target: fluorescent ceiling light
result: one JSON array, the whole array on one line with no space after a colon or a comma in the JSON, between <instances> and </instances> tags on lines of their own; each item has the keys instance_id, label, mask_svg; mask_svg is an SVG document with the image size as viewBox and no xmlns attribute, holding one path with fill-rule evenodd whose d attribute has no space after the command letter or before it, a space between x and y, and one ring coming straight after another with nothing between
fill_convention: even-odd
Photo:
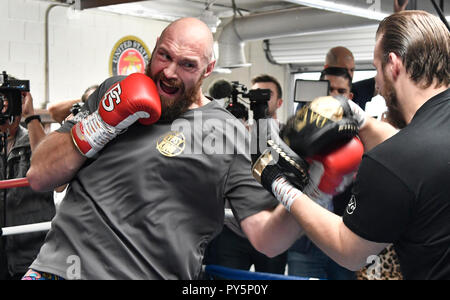
<instances>
[{"instance_id":1,"label":"fluorescent ceiling light","mask_svg":"<svg viewBox=\"0 0 450 300\"><path fill-rule=\"evenodd\" d=\"M189 4L188 6L180 7L180 0L166 1L168 2L159 1L155 1L155 4L149 6L146 2L140 3L128 3L99 7L97 8L101 10L119 14L165 21L171 22L183 17L196 17L206 23L213 33L215 33L217 28L221 21L214 13L213 11L203 8L203 5L199 5Z\"/></svg>"},{"instance_id":2,"label":"fluorescent ceiling light","mask_svg":"<svg viewBox=\"0 0 450 300\"><path fill-rule=\"evenodd\" d=\"M230 74L232 73L231 69L227 68L216 67L213 69L213 73L222 74Z\"/></svg>"},{"instance_id":3,"label":"fluorescent ceiling light","mask_svg":"<svg viewBox=\"0 0 450 300\"><path fill-rule=\"evenodd\" d=\"M138 17L148 18L166 21L174 21L180 17L180 16L161 13L160 11L152 9L145 7L140 4L119 4L117 5L113 5L101 7L97 8L101 10L119 14L124 15L128 15Z\"/></svg>"},{"instance_id":4,"label":"fluorescent ceiling light","mask_svg":"<svg viewBox=\"0 0 450 300\"><path fill-rule=\"evenodd\" d=\"M331 11L351 15L357 16L380 21L389 15L375 10L356 7L345 4L340 4L335 2L322 0L288 0L290 2L301 5L312 7L319 9Z\"/></svg>"}]
</instances>

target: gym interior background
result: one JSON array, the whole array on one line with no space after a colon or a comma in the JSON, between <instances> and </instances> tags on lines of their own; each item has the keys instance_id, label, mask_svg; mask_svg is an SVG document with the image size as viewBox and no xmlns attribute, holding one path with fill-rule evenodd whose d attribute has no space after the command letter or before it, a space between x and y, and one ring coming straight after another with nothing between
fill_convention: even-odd
<instances>
[{"instance_id":1,"label":"gym interior background","mask_svg":"<svg viewBox=\"0 0 450 300\"><path fill-rule=\"evenodd\" d=\"M332 47L339 45L347 47L355 54L356 70L369 72L356 72L355 81L373 76L374 70L371 64L376 26L380 19L392 12L392 0L284 1L258 0L164 0L142 1L118 0L1 0L0 5L0 67L17 78L30 80L35 106L46 122L50 122L45 109L49 103L63 100L78 99L86 87L101 82L110 75L110 58L114 45L126 36L134 36L143 41L151 52L162 29L172 20L186 16L200 17L208 23L215 32L216 46L218 62L216 70L204 83L203 87L206 92L216 80L222 79L238 81L250 87L250 78L263 73L271 74L279 80L285 93L285 100L278 117L283 122L293 111L293 84L296 78L318 78L317 72L322 68L326 52ZM409 1L411 6L436 14L430 1ZM446 18L450 20L450 0L439 1L443 7Z\"/></svg>"}]
</instances>

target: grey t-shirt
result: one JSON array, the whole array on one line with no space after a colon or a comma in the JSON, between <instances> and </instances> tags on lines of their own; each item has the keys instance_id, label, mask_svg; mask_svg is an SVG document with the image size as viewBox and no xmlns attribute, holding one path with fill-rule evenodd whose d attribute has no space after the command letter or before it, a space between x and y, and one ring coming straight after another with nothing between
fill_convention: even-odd
<instances>
[{"instance_id":1,"label":"grey t-shirt","mask_svg":"<svg viewBox=\"0 0 450 300\"><path fill-rule=\"evenodd\" d=\"M213 101L203 107L186 112L172 124L160 122L146 127L137 122L125 132L107 144L95 159L89 159L72 180L40 253L30 268L68 278L95 279L196 279L200 274L204 250L208 242L219 233L223 225L225 199L229 200L236 217L241 220L262 210L274 208L278 202L256 182L251 174L248 135L244 126L218 104ZM106 81L88 100L83 110L91 112L97 108L101 97L110 86L122 78L116 77ZM67 132L75 122L66 122L60 131Z\"/></svg>"}]
</instances>

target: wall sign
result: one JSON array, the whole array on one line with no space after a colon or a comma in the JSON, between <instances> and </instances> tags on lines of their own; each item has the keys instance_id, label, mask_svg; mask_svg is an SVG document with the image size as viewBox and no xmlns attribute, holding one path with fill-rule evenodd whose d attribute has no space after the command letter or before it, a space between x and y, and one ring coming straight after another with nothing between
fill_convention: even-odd
<instances>
[{"instance_id":1,"label":"wall sign","mask_svg":"<svg viewBox=\"0 0 450 300\"><path fill-rule=\"evenodd\" d=\"M111 76L120 75L128 75L134 73L145 73L145 68L151 56L151 53L148 49L144 42L138 38L134 36L125 36L117 42L114 46L110 56L109 65L109 71Z\"/></svg>"}]
</instances>

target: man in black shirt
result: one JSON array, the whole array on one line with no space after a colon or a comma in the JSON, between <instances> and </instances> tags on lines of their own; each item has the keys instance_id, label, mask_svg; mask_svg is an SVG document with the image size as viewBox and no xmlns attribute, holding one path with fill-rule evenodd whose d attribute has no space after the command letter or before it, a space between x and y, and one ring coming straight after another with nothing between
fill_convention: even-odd
<instances>
[{"instance_id":1,"label":"man in black shirt","mask_svg":"<svg viewBox=\"0 0 450 300\"><path fill-rule=\"evenodd\" d=\"M450 176L450 115L449 62L450 36L446 27L437 17L422 11L404 11L390 16L381 22L376 37L374 64L377 70L376 82L380 93L386 100L389 120L402 129L398 132L388 124L366 117L361 109L353 103L352 109L358 117L361 137L366 151L360 166L351 198L342 218L321 207L291 185L287 187L282 177L277 177L272 186L278 187L279 183L294 196L288 198L276 189L272 189L277 197L295 217L310 239L329 256L344 267L355 270L360 269L389 244L393 243L399 257L401 268L405 279L450 279L450 186L447 181Z\"/></svg>"},{"instance_id":2,"label":"man in black shirt","mask_svg":"<svg viewBox=\"0 0 450 300\"><path fill-rule=\"evenodd\" d=\"M413 12L405 12L393 16L380 24L375 52L374 64L378 72L376 80L380 92L385 98L389 109L387 118L399 127L406 125L400 132L366 154L364 161L360 168L352 198L343 218L344 224L352 231L361 237L380 244L393 242L400 259L402 271L407 279L450 279L450 189L448 183L450 172L450 137L449 132L450 122L449 57L449 33L440 21L423 13ZM424 53L428 53L427 62L420 59Z\"/></svg>"}]
</instances>

